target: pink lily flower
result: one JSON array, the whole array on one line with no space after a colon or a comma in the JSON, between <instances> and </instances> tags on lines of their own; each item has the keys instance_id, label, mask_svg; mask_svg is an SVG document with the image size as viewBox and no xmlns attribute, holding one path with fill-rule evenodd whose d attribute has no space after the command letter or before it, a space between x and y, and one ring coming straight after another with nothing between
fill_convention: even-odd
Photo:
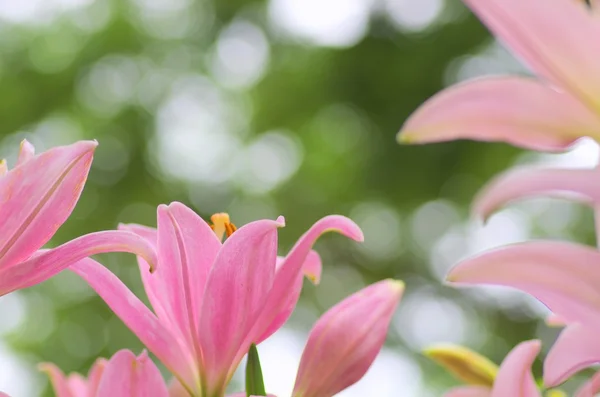
<instances>
[{"instance_id":1,"label":"pink lily flower","mask_svg":"<svg viewBox=\"0 0 600 397\"><path fill-rule=\"evenodd\" d=\"M86 280L116 314L169 369L191 395L204 397L223 396L228 382L252 343L259 343L278 329L287 319L296 304L302 284L302 270L318 281L320 261L315 253L311 254L311 246L321 234L328 231L336 231L362 242L362 232L351 220L340 216L329 216L320 220L303 235L285 258L277 260L277 228L284 226L283 218L253 222L236 230L224 214L213 217L214 225L210 226L189 208L179 203L158 206L158 226L156 230L136 225L121 226L138 234L157 249L159 264L155 273L142 272L142 280L154 313L147 307L110 271L91 259L81 261L70 269ZM224 232L229 236L222 245L221 237ZM145 261L140 259L141 268L146 269Z\"/></svg>"},{"instance_id":2,"label":"pink lily flower","mask_svg":"<svg viewBox=\"0 0 600 397\"><path fill-rule=\"evenodd\" d=\"M600 362L600 348L595 335L600 327L600 275L597 269L600 253L597 249L572 243L539 241L511 245L487 252L462 262L451 271L448 277L450 281L466 284L480 283L510 286L528 292L546 304L553 312L551 323L567 326L550 351L545 363L544 378L545 384L551 387L560 384L581 369ZM530 169L510 171L490 183L476 199L474 207L477 215L486 218L496 209L512 201L536 195L548 195L574 197L598 209L600 202L599 168L574 170ZM600 217L596 215L597 224Z\"/></svg>"},{"instance_id":3,"label":"pink lily flower","mask_svg":"<svg viewBox=\"0 0 600 397\"><path fill-rule=\"evenodd\" d=\"M28 287L46 280L80 259L99 253L117 251L132 252L143 256L154 265L156 261L153 248L143 239L131 232L119 231L108 231L88 234L68 242L53 249L42 252L38 250L52 238L56 231L67 219L76 205L88 175L94 151L97 145L96 141L81 141L68 146L56 147L35 156L33 145L23 140L16 167L8 171L5 161L0 162L0 297L17 289Z\"/></svg>"},{"instance_id":4,"label":"pink lily flower","mask_svg":"<svg viewBox=\"0 0 600 397\"><path fill-rule=\"evenodd\" d=\"M70 374L67 378L54 364L48 363L41 364L40 368L47 373L53 386L56 397L169 397L169 393L166 385L159 370L149 357L145 351L137 357L129 350L119 350L110 360L98 359L92 367L87 379L76 373Z\"/></svg>"},{"instance_id":5,"label":"pink lily flower","mask_svg":"<svg viewBox=\"0 0 600 397\"><path fill-rule=\"evenodd\" d=\"M482 78L457 85L441 92L424 103L405 123L397 138L402 142L423 143L462 139L471 139L485 141L500 141L535 150L558 151L565 149L581 136L588 136L600 141L600 58L600 42L588 38L600 36L600 19L598 15L599 2L593 1L591 7L578 0L463 0L499 40L524 60L540 79L507 76Z\"/></svg>"},{"instance_id":6,"label":"pink lily flower","mask_svg":"<svg viewBox=\"0 0 600 397\"><path fill-rule=\"evenodd\" d=\"M542 397L538 389L531 371L531 367L540 350L541 344L538 340L533 340L520 343L508 354L502 363L495 378L492 385L473 385L458 387L451 390L443 396L446 397Z\"/></svg>"}]
</instances>

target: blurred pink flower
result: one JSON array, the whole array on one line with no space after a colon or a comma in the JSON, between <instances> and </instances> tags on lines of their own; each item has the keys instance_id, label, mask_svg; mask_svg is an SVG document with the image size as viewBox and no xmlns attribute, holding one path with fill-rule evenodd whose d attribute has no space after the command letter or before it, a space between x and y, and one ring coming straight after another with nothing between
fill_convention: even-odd
<instances>
[{"instance_id":1,"label":"blurred pink flower","mask_svg":"<svg viewBox=\"0 0 600 397\"><path fill-rule=\"evenodd\" d=\"M137 358L130 350L119 350L110 360L98 359L90 369L87 379L76 373L70 374L67 378L54 364L48 363L40 364L40 369L47 373L53 386L56 397L169 397L168 390L160 372L144 350Z\"/></svg>"},{"instance_id":2,"label":"blurred pink flower","mask_svg":"<svg viewBox=\"0 0 600 397\"><path fill-rule=\"evenodd\" d=\"M38 155L34 155L34 147L28 142L23 140L16 167L8 171L5 161L0 162L0 296L21 288L28 287L46 280L80 259L98 253L117 251L132 252L143 256L154 264L156 260L153 248L143 239L131 232L119 231L108 231L88 234L68 242L51 250L37 251L49 241L57 230L67 219L78 201L89 172L94 151L97 145L96 141L81 141L68 146L56 147Z\"/></svg>"},{"instance_id":3,"label":"blurred pink flower","mask_svg":"<svg viewBox=\"0 0 600 397\"><path fill-rule=\"evenodd\" d=\"M303 271L317 282L320 274L320 259L310 248L322 233L334 230L356 240L363 241L362 232L351 220L340 216L328 216L317 222L296 244L285 258L277 259L277 228L284 226L283 219L255 221L235 230L226 215L220 213L212 220L216 223L211 226L182 203L158 206L158 228L153 229L137 225L123 225L122 229L131 230L144 238L157 249L159 263L155 274L147 273L144 259L139 259L143 283L154 312L149 309L112 273L95 261L87 258L70 268L89 283L121 319L169 369L192 395L205 397L222 396L231 377L252 343L259 343L273 333L286 321L296 304L301 290ZM230 235L222 245L220 237L223 233Z\"/></svg>"},{"instance_id":4,"label":"blurred pink flower","mask_svg":"<svg viewBox=\"0 0 600 397\"><path fill-rule=\"evenodd\" d=\"M538 150L557 151L565 149L581 136L589 136L600 141L600 56L600 41L589 39L600 36L599 4L594 0L590 7L580 0L462 0L485 23L495 36L526 62L542 80L523 77L486 77L460 84L443 91L426 101L405 123L398 136L401 142L422 143L462 139L506 142L519 146Z\"/></svg>"}]
</instances>

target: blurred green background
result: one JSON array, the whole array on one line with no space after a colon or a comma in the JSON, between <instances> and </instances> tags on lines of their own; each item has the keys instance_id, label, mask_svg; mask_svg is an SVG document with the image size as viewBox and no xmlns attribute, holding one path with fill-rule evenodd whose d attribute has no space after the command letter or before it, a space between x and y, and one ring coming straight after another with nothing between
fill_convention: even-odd
<instances>
[{"instance_id":1,"label":"blurred green background","mask_svg":"<svg viewBox=\"0 0 600 397\"><path fill-rule=\"evenodd\" d=\"M285 328L260 348L268 390L283 397L291 389L297 364L308 330L319 314L350 293L385 277L405 279L407 291L390 331L386 347L364 380L341 395L422 397L437 396L456 382L418 352L433 342L463 343L500 362L509 349L524 338L542 337L546 348L557 332L543 326L544 308L521 294L504 289L453 290L440 283L447 269L461 257L503 243L538 237L560 238L594 243L592 214L581 206L558 200L532 200L500 212L484 227L469 218L468 203L486 180L514 163L539 162L583 167L596 162L597 146L585 141L568 154L540 156L499 144L456 142L424 146L399 146L394 136L408 115L429 96L455 82L490 73L528 73L457 0L0 0L0 152L13 164L20 140L27 137L39 150L81 139L96 139L100 142L84 193L73 214L52 241L53 246L87 232L115 228L119 221L154 225L157 204L181 200L205 217L226 210L238 226L259 218L285 215L288 225L280 233L282 255L315 220L332 212L351 216L363 229L367 238L362 246L335 235L324 236L316 246L324 261L323 281L317 288L307 283L299 308ZM46 283L0 298L0 388L16 397L52 396L45 377L36 371L36 362L52 361L66 371L86 372L97 356L108 357L123 347L139 353L143 346L80 279L66 271ZM99 257L140 295L144 296L134 258L123 253Z\"/></svg>"}]
</instances>

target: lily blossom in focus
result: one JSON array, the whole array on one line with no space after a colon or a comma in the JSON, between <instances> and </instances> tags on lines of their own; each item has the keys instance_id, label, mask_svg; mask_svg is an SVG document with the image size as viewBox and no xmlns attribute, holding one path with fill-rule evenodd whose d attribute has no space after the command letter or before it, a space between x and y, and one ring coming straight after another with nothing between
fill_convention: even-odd
<instances>
[{"instance_id":1,"label":"lily blossom in focus","mask_svg":"<svg viewBox=\"0 0 600 397\"><path fill-rule=\"evenodd\" d=\"M98 359L90 370L87 379L80 375L75 373L66 377L61 370L51 363L40 364L40 369L49 376L56 397L169 397L169 393L166 385L159 370L149 357L145 351L137 357L129 350L119 350L110 360Z\"/></svg>"},{"instance_id":2,"label":"lily blossom in focus","mask_svg":"<svg viewBox=\"0 0 600 397\"><path fill-rule=\"evenodd\" d=\"M34 155L34 148L28 141L22 141L16 166L9 171L5 161L0 162L0 296L21 288L28 287L46 280L80 259L99 253L118 251L131 252L143 256L154 265L156 261L153 248L143 239L133 233L124 231L110 231L93 233L82 236L50 250L37 251L50 240L57 230L67 219L75 207L85 184L97 143L93 141L81 141L68 146L55 147L38 155Z\"/></svg>"},{"instance_id":3,"label":"lily blossom in focus","mask_svg":"<svg viewBox=\"0 0 600 397\"><path fill-rule=\"evenodd\" d=\"M144 258L139 258L142 280L153 311L143 304L114 274L92 259L84 259L69 269L82 277L104 300L116 314L167 367L190 394L197 397L213 397L224 396L227 384L252 343L258 344L282 326L296 305L302 285L303 272L316 282L320 276L321 263L317 254L311 251L311 247L320 235L328 231L336 231L361 242L364 236L356 224L343 216L328 216L315 223L300 239L286 257L277 259L277 229L285 225L283 219L254 221L238 229L233 226L225 214L216 214L211 226L190 209L180 203L159 206L157 211L158 223L157 229L136 225L124 225L120 228L136 233L156 248L159 263L156 272L149 274ZM223 234L228 236L222 244Z\"/></svg>"},{"instance_id":4,"label":"lily blossom in focus","mask_svg":"<svg viewBox=\"0 0 600 397\"><path fill-rule=\"evenodd\" d=\"M316 323L310 332L308 340L301 358L292 397L331 397L359 381L368 370L383 346L392 317L404 291L404 285L401 281L391 280L384 280L367 287L343 300L325 313ZM246 393L240 393L228 397L243 397Z\"/></svg>"},{"instance_id":5,"label":"lily blossom in focus","mask_svg":"<svg viewBox=\"0 0 600 397\"><path fill-rule=\"evenodd\" d=\"M525 148L548 151L562 151L580 137L588 136L600 142L600 56L600 41L589 39L600 35L599 3L595 1L589 2L577 0L463 0L497 38L522 59L539 76L539 80L523 77L487 77L459 84L433 96L408 118L398 136L399 141L409 143L423 143L462 139L505 142Z\"/></svg>"},{"instance_id":6,"label":"lily blossom in focus","mask_svg":"<svg viewBox=\"0 0 600 397\"><path fill-rule=\"evenodd\" d=\"M447 392L444 397L542 397L531 371L531 367L540 350L541 344L537 339L520 343L505 358L499 368L494 364L484 357L463 347L448 344L433 346L425 351L426 355L443 366L467 385L455 388ZM566 396L562 391L554 390L546 396L561 397Z\"/></svg>"}]
</instances>

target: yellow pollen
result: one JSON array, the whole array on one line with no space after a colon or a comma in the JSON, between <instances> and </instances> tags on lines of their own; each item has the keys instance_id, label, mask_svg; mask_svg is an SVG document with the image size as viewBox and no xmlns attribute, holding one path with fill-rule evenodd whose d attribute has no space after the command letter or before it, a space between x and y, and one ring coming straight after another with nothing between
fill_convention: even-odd
<instances>
[{"instance_id":1,"label":"yellow pollen","mask_svg":"<svg viewBox=\"0 0 600 397\"><path fill-rule=\"evenodd\" d=\"M212 224L211 227L214 232L219 239L222 240L224 235L229 238L237 229L237 228L234 224L230 222L230 216L226 213L216 213L211 216L211 220Z\"/></svg>"}]
</instances>

